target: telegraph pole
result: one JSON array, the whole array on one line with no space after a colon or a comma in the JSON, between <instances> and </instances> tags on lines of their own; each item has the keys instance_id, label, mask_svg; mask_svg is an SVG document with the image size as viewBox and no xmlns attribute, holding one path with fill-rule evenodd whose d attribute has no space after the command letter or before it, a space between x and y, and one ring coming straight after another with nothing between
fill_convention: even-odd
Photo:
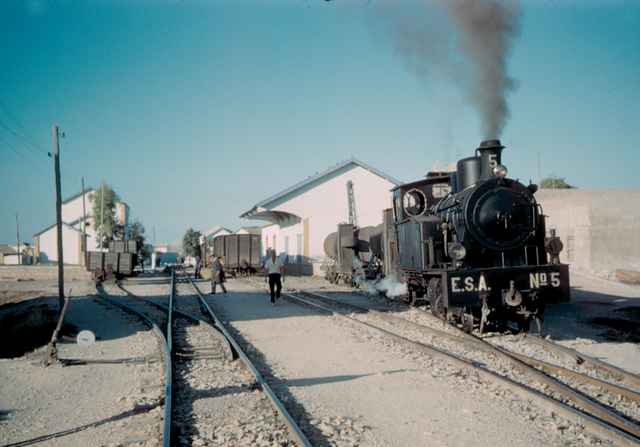
<instances>
[{"instance_id":1,"label":"telegraph pole","mask_svg":"<svg viewBox=\"0 0 640 447\"><path fill-rule=\"evenodd\" d=\"M64 264L63 251L62 228L61 205L62 207L61 190L60 167L59 127L55 124L52 128L53 151L56 189L56 211L57 233L58 265L58 281L59 307L61 313L64 305Z\"/></svg>"},{"instance_id":2,"label":"telegraph pole","mask_svg":"<svg viewBox=\"0 0 640 447\"><path fill-rule=\"evenodd\" d=\"M101 251L103 247L104 231L104 194L105 192L104 181L103 179L101 186L101 211L100 232L100 245Z\"/></svg>"},{"instance_id":3,"label":"telegraph pole","mask_svg":"<svg viewBox=\"0 0 640 447\"><path fill-rule=\"evenodd\" d=\"M83 227L82 225L83 231L83 255L84 265L88 264L87 263L87 245L86 222L86 216L85 193L85 189L84 176L81 180L82 190L83 215Z\"/></svg>"},{"instance_id":4,"label":"telegraph pole","mask_svg":"<svg viewBox=\"0 0 640 447\"><path fill-rule=\"evenodd\" d=\"M16 222L17 242L18 264L22 266L22 260L21 251L20 240L19 225L19 221L18 214L16 211Z\"/></svg>"}]
</instances>

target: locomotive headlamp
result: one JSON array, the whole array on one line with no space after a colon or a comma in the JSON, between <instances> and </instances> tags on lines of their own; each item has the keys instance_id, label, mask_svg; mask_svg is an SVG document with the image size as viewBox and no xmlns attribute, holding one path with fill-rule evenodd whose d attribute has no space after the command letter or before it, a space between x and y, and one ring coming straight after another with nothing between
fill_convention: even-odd
<instances>
[{"instance_id":1,"label":"locomotive headlamp","mask_svg":"<svg viewBox=\"0 0 640 447\"><path fill-rule=\"evenodd\" d=\"M507 168L502 165L498 165L493 168L493 172L495 176L499 178L503 178L507 176L508 172Z\"/></svg>"},{"instance_id":2,"label":"locomotive headlamp","mask_svg":"<svg viewBox=\"0 0 640 447\"><path fill-rule=\"evenodd\" d=\"M459 261L465 258L466 254L466 249L462 244L458 242L454 242L449 245L449 256L455 261Z\"/></svg>"}]
</instances>

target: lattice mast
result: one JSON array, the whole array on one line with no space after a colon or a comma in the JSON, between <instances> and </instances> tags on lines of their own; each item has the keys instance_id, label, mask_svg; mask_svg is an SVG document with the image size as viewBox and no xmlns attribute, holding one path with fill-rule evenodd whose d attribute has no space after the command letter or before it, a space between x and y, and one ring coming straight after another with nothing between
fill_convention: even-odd
<instances>
[{"instance_id":1,"label":"lattice mast","mask_svg":"<svg viewBox=\"0 0 640 447\"><path fill-rule=\"evenodd\" d=\"M348 206L349 216L348 223L356 227L358 226L358 219L356 207L355 197L353 183L352 181L348 181L346 185L347 189Z\"/></svg>"}]
</instances>

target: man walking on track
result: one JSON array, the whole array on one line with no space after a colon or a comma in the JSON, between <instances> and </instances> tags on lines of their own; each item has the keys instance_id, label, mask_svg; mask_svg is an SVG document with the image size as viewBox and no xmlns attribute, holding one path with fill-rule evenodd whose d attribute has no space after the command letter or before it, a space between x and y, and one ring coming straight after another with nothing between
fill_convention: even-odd
<instances>
[{"instance_id":1,"label":"man walking on track","mask_svg":"<svg viewBox=\"0 0 640 447\"><path fill-rule=\"evenodd\" d=\"M268 275L271 303L275 305L275 300L280 297L282 286L282 281L281 281L284 269L284 265L280 259L276 257L275 250L272 250L270 258L268 258L264 265L265 273Z\"/></svg>"},{"instance_id":2,"label":"man walking on track","mask_svg":"<svg viewBox=\"0 0 640 447\"><path fill-rule=\"evenodd\" d=\"M221 261L220 257L214 256L213 257L211 268L211 294L216 294L216 285L220 284L222 290L226 295L227 291L225 285L224 287L225 275L224 268Z\"/></svg>"}]
</instances>

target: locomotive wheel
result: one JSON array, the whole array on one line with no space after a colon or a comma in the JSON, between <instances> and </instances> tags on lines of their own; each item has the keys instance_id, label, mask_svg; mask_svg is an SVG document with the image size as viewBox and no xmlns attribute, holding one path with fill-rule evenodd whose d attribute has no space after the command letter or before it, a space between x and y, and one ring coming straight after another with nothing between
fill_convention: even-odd
<instances>
[{"instance_id":1,"label":"locomotive wheel","mask_svg":"<svg viewBox=\"0 0 640 447\"><path fill-rule=\"evenodd\" d=\"M444 318L445 312L441 288L441 282L439 278L432 278L429 282L427 290L427 298L429 301L432 314L440 318Z\"/></svg>"},{"instance_id":2,"label":"locomotive wheel","mask_svg":"<svg viewBox=\"0 0 640 447\"><path fill-rule=\"evenodd\" d=\"M403 301L405 301L405 303L410 304L414 301L414 292L411 287L408 287L407 293L406 297L403 298Z\"/></svg>"},{"instance_id":3,"label":"locomotive wheel","mask_svg":"<svg viewBox=\"0 0 640 447\"><path fill-rule=\"evenodd\" d=\"M409 296L409 302L411 306L418 306L420 301L423 296L423 293L419 293L419 292L414 290Z\"/></svg>"},{"instance_id":4,"label":"locomotive wheel","mask_svg":"<svg viewBox=\"0 0 640 447\"><path fill-rule=\"evenodd\" d=\"M532 318L531 318L527 316L522 316L518 318L517 322L518 332L521 333L527 333L529 332Z\"/></svg>"},{"instance_id":5,"label":"locomotive wheel","mask_svg":"<svg viewBox=\"0 0 640 447\"><path fill-rule=\"evenodd\" d=\"M461 318L462 322L462 329L467 333L471 333L473 332L474 324L474 318L472 314L464 313L463 313Z\"/></svg>"}]
</instances>

